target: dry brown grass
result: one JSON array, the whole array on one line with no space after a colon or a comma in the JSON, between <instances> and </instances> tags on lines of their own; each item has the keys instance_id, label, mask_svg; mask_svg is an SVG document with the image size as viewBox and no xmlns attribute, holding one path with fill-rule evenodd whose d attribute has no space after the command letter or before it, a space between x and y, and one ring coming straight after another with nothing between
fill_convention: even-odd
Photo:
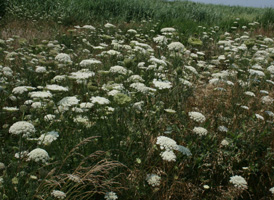
<instances>
[{"instance_id":1,"label":"dry brown grass","mask_svg":"<svg viewBox=\"0 0 274 200\"><path fill-rule=\"evenodd\" d=\"M4 23L0 24L1 29L0 30L0 35L1 39L7 39L16 36L26 39L27 41L31 43L38 40L48 40L53 39L56 34L65 33L68 28L70 28L71 27L66 27L59 24L53 21L43 21L21 20L12 20L10 21L8 20Z\"/></svg>"},{"instance_id":2,"label":"dry brown grass","mask_svg":"<svg viewBox=\"0 0 274 200\"><path fill-rule=\"evenodd\" d=\"M85 139L77 145L70 151L68 155L63 161L61 165L51 170L46 177L42 181L37 189L36 194L32 199L47 199L51 194L52 190L60 190L66 193L66 199L73 200L91 199L96 195L104 195L108 191L118 191L125 188L121 186L121 184L116 180L122 175L121 173L115 176L111 175L111 172L116 168L121 167L125 167L124 165L116 161L108 160L104 158L105 152L101 151L97 151L87 156L81 155L83 154L77 152L83 145L87 144L97 137L90 137ZM81 161L76 168L70 170L72 173L62 173L61 170L63 167L68 165L67 161L73 156L80 157ZM71 179L70 176L76 177L75 180Z\"/></svg>"}]
</instances>

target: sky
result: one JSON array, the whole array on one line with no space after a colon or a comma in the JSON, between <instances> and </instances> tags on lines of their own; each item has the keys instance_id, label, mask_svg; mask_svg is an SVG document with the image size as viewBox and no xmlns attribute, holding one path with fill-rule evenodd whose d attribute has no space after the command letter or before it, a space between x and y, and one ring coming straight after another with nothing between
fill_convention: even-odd
<instances>
[{"instance_id":1,"label":"sky","mask_svg":"<svg viewBox=\"0 0 274 200\"><path fill-rule=\"evenodd\" d=\"M220 4L229 5L237 5L241 6L256 7L273 7L274 9L274 0L188 0L190 1L206 3Z\"/></svg>"}]
</instances>

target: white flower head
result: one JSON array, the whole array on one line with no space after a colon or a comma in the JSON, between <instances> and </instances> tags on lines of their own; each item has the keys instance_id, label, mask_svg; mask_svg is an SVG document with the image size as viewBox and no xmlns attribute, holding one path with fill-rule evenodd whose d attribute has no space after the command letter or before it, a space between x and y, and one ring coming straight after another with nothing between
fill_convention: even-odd
<instances>
[{"instance_id":1,"label":"white flower head","mask_svg":"<svg viewBox=\"0 0 274 200\"><path fill-rule=\"evenodd\" d=\"M103 97L97 96L95 97L91 97L91 99L90 99L93 104L97 103L98 104L103 105L108 104L111 102L109 100Z\"/></svg>"},{"instance_id":2,"label":"white flower head","mask_svg":"<svg viewBox=\"0 0 274 200\"><path fill-rule=\"evenodd\" d=\"M27 157L29 152L27 151L23 151L15 153L14 157L18 159L20 158Z\"/></svg>"},{"instance_id":3,"label":"white flower head","mask_svg":"<svg viewBox=\"0 0 274 200\"><path fill-rule=\"evenodd\" d=\"M95 74L94 72L84 69L81 70L76 72L72 72L69 77L69 78L79 80L84 80L94 76Z\"/></svg>"},{"instance_id":4,"label":"white flower head","mask_svg":"<svg viewBox=\"0 0 274 200\"><path fill-rule=\"evenodd\" d=\"M169 44L168 47L168 48L170 51L183 52L185 48L183 44L179 42L173 42Z\"/></svg>"},{"instance_id":5,"label":"white flower head","mask_svg":"<svg viewBox=\"0 0 274 200\"><path fill-rule=\"evenodd\" d=\"M158 135L156 144L160 145L160 149L168 151L177 150L178 147L176 146L178 146L176 142L177 141L175 141L172 139L168 137L164 136L159 136Z\"/></svg>"},{"instance_id":6,"label":"white flower head","mask_svg":"<svg viewBox=\"0 0 274 200\"><path fill-rule=\"evenodd\" d=\"M231 177L230 176L230 180L229 182L231 183L236 187L240 189L244 189L243 190L248 188L246 180L241 176L236 175Z\"/></svg>"},{"instance_id":7,"label":"white flower head","mask_svg":"<svg viewBox=\"0 0 274 200\"><path fill-rule=\"evenodd\" d=\"M80 62L80 66L83 67L89 67L102 64L102 62L98 60L94 59L85 59L87 60L83 60Z\"/></svg>"},{"instance_id":8,"label":"white flower head","mask_svg":"<svg viewBox=\"0 0 274 200\"><path fill-rule=\"evenodd\" d=\"M43 149L39 148L37 148L33 150L29 153L28 154L28 161L32 161L31 160L36 162L40 162L41 161L42 163L46 163L47 161L48 159L49 161L49 156L47 152Z\"/></svg>"},{"instance_id":9,"label":"white flower head","mask_svg":"<svg viewBox=\"0 0 274 200\"><path fill-rule=\"evenodd\" d=\"M193 130L194 133L200 136L204 136L207 135L208 132L205 128L201 127L195 127Z\"/></svg>"},{"instance_id":10,"label":"white flower head","mask_svg":"<svg viewBox=\"0 0 274 200\"><path fill-rule=\"evenodd\" d=\"M158 37L154 37L153 40L154 42L160 45L164 45L167 44L167 38L164 36L156 36Z\"/></svg>"},{"instance_id":11,"label":"white flower head","mask_svg":"<svg viewBox=\"0 0 274 200\"><path fill-rule=\"evenodd\" d=\"M270 105L271 104L274 102L274 99L272 97L268 96L264 96L261 98L261 102L264 104Z\"/></svg>"},{"instance_id":12,"label":"white flower head","mask_svg":"<svg viewBox=\"0 0 274 200\"><path fill-rule=\"evenodd\" d=\"M110 191L112 192L107 192L104 197L106 200L114 200L118 199L118 197L115 192Z\"/></svg>"},{"instance_id":13,"label":"white flower head","mask_svg":"<svg viewBox=\"0 0 274 200\"><path fill-rule=\"evenodd\" d=\"M56 116L52 114L48 114L44 116L44 120L47 121L53 121L56 117Z\"/></svg>"},{"instance_id":14,"label":"white flower head","mask_svg":"<svg viewBox=\"0 0 274 200\"><path fill-rule=\"evenodd\" d=\"M43 73L47 72L47 69L45 67L41 66L37 66L35 72L38 73Z\"/></svg>"},{"instance_id":15,"label":"white flower head","mask_svg":"<svg viewBox=\"0 0 274 200\"><path fill-rule=\"evenodd\" d=\"M41 98L41 99L48 98L52 98L52 94L48 91L44 92L46 91L37 91L33 92L30 92L29 95L31 98L38 98L36 99Z\"/></svg>"},{"instance_id":16,"label":"white flower head","mask_svg":"<svg viewBox=\"0 0 274 200\"><path fill-rule=\"evenodd\" d=\"M262 120L264 120L264 117L259 114L255 114L256 118Z\"/></svg>"},{"instance_id":17,"label":"white flower head","mask_svg":"<svg viewBox=\"0 0 274 200\"><path fill-rule=\"evenodd\" d=\"M228 132L228 128L224 126L219 126L218 129L220 132Z\"/></svg>"},{"instance_id":18,"label":"white flower head","mask_svg":"<svg viewBox=\"0 0 274 200\"><path fill-rule=\"evenodd\" d=\"M29 136L36 131L34 126L30 123L25 121L20 121L15 123L10 127L9 132L10 133L16 135L24 134L21 136L23 137L27 137Z\"/></svg>"},{"instance_id":19,"label":"white flower head","mask_svg":"<svg viewBox=\"0 0 274 200\"><path fill-rule=\"evenodd\" d=\"M63 192L59 190L53 190L51 193L52 196L58 199L64 199L66 196L67 195Z\"/></svg>"},{"instance_id":20,"label":"white flower head","mask_svg":"<svg viewBox=\"0 0 274 200\"><path fill-rule=\"evenodd\" d=\"M133 83L129 86L132 88L138 91L138 92L145 93L157 91L155 89L148 87L144 84L142 83Z\"/></svg>"},{"instance_id":21,"label":"white flower head","mask_svg":"<svg viewBox=\"0 0 274 200\"><path fill-rule=\"evenodd\" d=\"M253 92L249 91L246 91L244 94L248 96L255 97L256 96Z\"/></svg>"},{"instance_id":22,"label":"white flower head","mask_svg":"<svg viewBox=\"0 0 274 200\"><path fill-rule=\"evenodd\" d=\"M92 31L96 30L95 27L94 27L91 25L85 25L81 28L91 30Z\"/></svg>"},{"instance_id":23,"label":"white flower head","mask_svg":"<svg viewBox=\"0 0 274 200\"><path fill-rule=\"evenodd\" d=\"M152 187L159 186L160 185L161 177L155 174L147 174L146 181L147 181L149 185L154 186Z\"/></svg>"},{"instance_id":24,"label":"white flower head","mask_svg":"<svg viewBox=\"0 0 274 200\"><path fill-rule=\"evenodd\" d=\"M191 119L199 123L201 123L205 122L206 119L204 115L198 112L189 112L188 114L190 118Z\"/></svg>"},{"instance_id":25,"label":"white flower head","mask_svg":"<svg viewBox=\"0 0 274 200\"><path fill-rule=\"evenodd\" d=\"M34 90L36 88L29 86L19 86L14 88L13 87L12 93L15 94L24 94L22 93L26 92L30 90Z\"/></svg>"},{"instance_id":26,"label":"white flower head","mask_svg":"<svg viewBox=\"0 0 274 200\"><path fill-rule=\"evenodd\" d=\"M46 89L53 91L61 91L59 92L64 91L68 91L68 88L58 85L54 84L52 85L48 85L47 84Z\"/></svg>"},{"instance_id":27,"label":"white flower head","mask_svg":"<svg viewBox=\"0 0 274 200\"><path fill-rule=\"evenodd\" d=\"M5 164L1 162L0 163L0 170L5 169Z\"/></svg>"},{"instance_id":28,"label":"white flower head","mask_svg":"<svg viewBox=\"0 0 274 200\"><path fill-rule=\"evenodd\" d=\"M79 176L71 174L68 174L68 179L76 183L80 183L81 182L81 178Z\"/></svg>"},{"instance_id":29,"label":"white flower head","mask_svg":"<svg viewBox=\"0 0 274 200\"><path fill-rule=\"evenodd\" d=\"M55 60L61 63L68 63L72 62L70 56L69 55L64 53L62 53L58 54L55 58Z\"/></svg>"},{"instance_id":30,"label":"white flower head","mask_svg":"<svg viewBox=\"0 0 274 200\"><path fill-rule=\"evenodd\" d=\"M268 190L274 195L274 187L273 187Z\"/></svg>"},{"instance_id":31,"label":"white flower head","mask_svg":"<svg viewBox=\"0 0 274 200\"><path fill-rule=\"evenodd\" d=\"M58 132L54 131L52 131L41 135L38 139L38 141L39 139L38 144L50 145L53 141L57 140L57 139L59 136Z\"/></svg>"},{"instance_id":32,"label":"white flower head","mask_svg":"<svg viewBox=\"0 0 274 200\"><path fill-rule=\"evenodd\" d=\"M228 146L229 144L229 142L225 139L224 138L221 142L221 145L224 146Z\"/></svg>"},{"instance_id":33,"label":"white flower head","mask_svg":"<svg viewBox=\"0 0 274 200\"><path fill-rule=\"evenodd\" d=\"M69 107L75 105L77 105L79 103L79 99L78 101L77 97L73 96L68 96L70 97L65 97L58 102L58 106L59 105L66 107Z\"/></svg>"},{"instance_id":34,"label":"white flower head","mask_svg":"<svg viewBox=\"0 0 274 200\"><path fill-rule=\"evenodd\" d=\"M115 28L116 26L110 23L108 23L103 26L106 28Z\"/></svg>"},{"instance_id":35,"label":"white flower head","mask_svg":"<svg viewBox=\"0 0 274 200\"><path fill-rule=\"evenodd\" d=\"M129 71L125 68L121 66L115 65L117 66L112 66L109 70L109 72L121 74L126 75L128 72Z\"/></svg>"},{"instance_id":36,"label":"white flower head","mask_svg":"<svg viewBox=\"0 0 274 200\"><path fill-rule=\"evenodd\" d=\"M172 27L164 27L166 28L162 28L161 31L163 33L171 32L170 33L177 31L176 30L176 29Z\"/></svg>"},{"instance_id":37,"label":"white flower head","mask_svg":"<svg viewBox=\"0 0 274 200\"><path fill-rule=\"evenodd\" d=\"M161 154L160 154L163 160L166 161L171 162L171 161L175 162L176 160L176 156L174 152L172 151L163 151L165 152L161 152Z\"/></svg>"},{"instance_id":38,"label":"white flower head","mask_svg":"<svg viewBox=\"0 0 274 200\"><path fill-rule=\"evenodd\" d=\"M154 79L153 82L154 86L161 90L166 89L168 89L172 87L172 86L171 82L167 81L161 81Z\"/></svg>"}]
</instances>

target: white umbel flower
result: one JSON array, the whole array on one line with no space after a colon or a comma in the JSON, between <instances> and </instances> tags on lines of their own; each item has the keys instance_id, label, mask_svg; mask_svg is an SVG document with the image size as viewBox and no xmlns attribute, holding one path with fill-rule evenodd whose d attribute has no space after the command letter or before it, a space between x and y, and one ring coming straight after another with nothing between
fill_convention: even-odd
<instances>
[{"instance_id":1,"label":"white umbel flower","mask_svg":"<svg viewBox=\"0 0 274 200\"><path fill-rule=\"evenodd\" d=\"M165 151L160 154L163 160L170 162L172 161L175 162L176 160L176 156L174 152L172 151Z\"/></svg>"},{"instance_id":2,"label":"white umbel flower","mask_svg":"<svg viewBox=\"0 0 274 200\"><path fill-rule=\"evenodd\" d=\"M103 26L106 28L115 28L116 26L110 23L107 23Z\"/></svg>"},{"instance_id":3,"label":"white umbel flower","mask_svg":"<svg viewBox=\"0 0 274 200\"><path fill-rule=\"evenodd\" d=\"M267 70L268 71L272 74L274 74L274 65L272 65L268 67Z\"/></svg>"},{"instance_id":4,"label":"white umbel flower","mask_svg":"<svg viewBox=\"0 0 274 200\"><path fill-rule=\"evenodd\" d=\"M87 102L83 102L80 104L80 108L85 109L89 109L93 107L95 105L93 103Z\"/></svg>"},{"instance_id":5,"label":"white umbel flower","mask_svg":"<svg viewBox=\"0 0 274 200\"><path fill-rule=\"evenodd\" d=\"M231 177L230 176L230 180L229 182L231 183L236 187L240 189L246 189L248 188L246 180L241 176L236 175Z\"/></svg>"},{"instance_id":6,"label":"white umbel flower","mask_svg":"<svg viewBox=\"0 0 274 200\"><path fill-rule=\"evenodd\" d=\"M200 136L204 136L207 135L208 132L205 128L201 127L195 127L193 130L194 133Z\"/></svg>"},{"instance_id":7,"label":"white umbel flower","mask_svg":"<svg viewBox=\"0 0 274 200\"><path fill-rule=\"evenodd\" d=\"M132 75L126 80L129 82L136 82L134 83L140 82L144 82L144 79L139 75Z\"/></svg>"},{"instance_id":8,"label":"white umbel flower","mask_svg":"<svg viewBox=\"0 0 274 200\"><path fill-rule=\"evenodd\" d=\"M48 91L44 92L45 91L37 91L33 92L30 92L29 95L31 98L42 98L40 99L48 98L52 98L52 94Z\"/></svg>"},{"instance_id":9,"label":"white umbel flower","mask_svg":"<svg viewBox=\"0 0 274 200\"><path fill-rule=\"evenodd\" d=\"M206 119L204 115L198 112L189 112L188 114L190 118L191 119L199 123L201 123L205 122Z\"/></svg>"},{"instance_id":10,"label":"white umbel flower","mask_svg":"<svg viewBox=\"0 0 274 200\"><path fill-rule=\"evenodd\" d=\"M167 81L159 81L155 79L153 81L154 86L161 90L166 89L168 89L172 87L172 86L171 82Z\"/></svg>"},{"instance_id":11,"label":"white umbel flower","mask_svg":"<svg viewBox=\"0 0 274 200\"><path fill-rule=\"evenodd\" d=\"M95 73L90 71L86 69L84 69L76 72L72 72L69 77L69 78L79 80L84 80L94 76L95 74Z\"/></svg>"},{"instance_id":12,"label":"white umbel flower","mask_svg":"<svg viewBox=\"0 0 274 200\"><path fill-rule=\"evenodd\" d=\"M59 190L53 190L51 193L52 196L58 199L64 199L66 196L67 195L63 192Z\"/></svg>"},{"instance_id":13,"label":"white umbel flower","mask_svg":"<svg viewBox=\"0 0 274 200\"><path fill-rule=\"evenodd\" d=\"M224 126L219 126L218 129L220 132L228 132L228 128Z\"/></svg>"},{"instance_id":14,"label":"white umbel flower","mask_svg":"<svg viewBox=\"0 0 274 200\"><path fill-rule=\"evenodd\" d=\"M274 187L273 187L268 190L274 195Z\"/></svg>"},{"instance_id":15,"label":"white umbel flower","mask_svg":"<svg viewBox=\"0 0 274 200\"><path fill-rule=\"evenodd\" d=\"M68 179L76 183L80 183L81 182L81 178L79 176L71 174L68 174Z\"/></svg>"},{"instance_id":16,"label":"white umbel flower","mask_svg":"<svg viewBox=\"0 0 274 200\"><path fill-rule=\"evenodd\" d=\"M35 70L36 73L46 73L47 71L47 69L45 67L41 66L37 66Z\"/></svg>"},{"instance_id":17,"label":"white umbel flower","mask_svg":"<svg viewBox=\"0 0 274 200\"><path fill-rule=\"evenodd\" d=\"M196 69L194 67L190 66L184 66L185 68L186 69L197 75L198 73Z\"/></svg>"},{"instance_id":18,"label":"white umbel flower","mask_svg":"<svg viewBox=\"0 0 274 200\"><path fill-rule=\"evenodd\" d=\"M158 135L156 144L160 145L160 149L168 151L177 150L178 147L176 146L178 146L176 142L177 141L175 141L172 139L168 137L164 136L159 136Z\"/></svg>"},{"instance_id":19,"label":"white umbel flower","mask_svg":"<svg viewBox=\"0 0 274 200\"><path fill-rule=\"evenodd\" d=\"M30 123L25 121L20 121L15 123L10 127L9 132L10 133L16 135L24 134L21 136L23 137L27 137L36 131L34 126Z\"/></svg>"},{"instance_id":20,"label":"white umbel flower","mask_svg":"<svg viewBox=\"0 0 274 200\"><path fill-rule=\"evenodd\" d=\"M56 117L56 116L52 114L48 114L44 116L44 120L47 121L53 121Z\"/></svg>"},{"instance_id":21,"label":"white umbel flower","mask_svg":"<svg viewBox=\"0 0 274 200\"><path fill-rule=\"evenodd\" d=\"M248 96L255 97L256 95L252 92L248 91L247 90L244 94Z\"/></svg>"},{"instance_id":22,"label":"white umbel flower","mask_svg":"<svg viewBox=\"0 0 274 200\"><path fill-rule=\"evenodd\" d=\"M255 114L256 118L262 120L264 120L264 117L259 114Z\"/></svg>"},{"instance_id":23,"label":"white umbel flower","mask_svg":"<svg viewBox=\"0 0 274 200\"><path fill-rule=\"evenodd\" d=\"M274 99L272 97L268 96L264 96L261 98L261 102L268 105L272 104L274 101Z\"/></svg>"},{"instance_id":24,"label":"white umbel flower","mask_svg":"<svg viewBox=\"0 0 274 200\"><path fill-rule=\"evenodd\" d=\"M174 32L177 30L175 28L171 27L164 27L166 28L162 28L161 31L163 33L170 32Z\"/></svg>"},{"instance_id":25,"label":"white umbel flower","mask_svg":"<svg viewBox=\"0 0 274 200\"><path fill-rule=\"evenodd\" d=\"M153 40L154 42L160 45L168 44L167 43L167 38L164 36L156 36L158 37L154 37Z\"/></svg>"},{"instance_id":26,"label":"white umbel flower","mask_svg":"<svg viewBox=\"0 0 274 200\"><path fill-rule=\"evenodd\" d=\"M159 186L160 185L161 177L155 174L147 174L146 181L147 181L149 185L154 186L152 187Z\"/></svg>"},{"instance_id":27,"label":"white umbel flower","mask_svg":"<svg viewBox=\"0 0 274 200\"><path fill-rule=\"evenodd\" d=\"M111 102L109 100L103 97L97 96L95 97L91 97L91 99L90 99L93 104L97 103L98 104L103 105L108 104Z\"/></svg>"},{"instance_id":28,"label":"white umbel flower","mask_svg":"<svg viewBox=\"0 0 274 200\"><path fill-rule=\"evenodd\" d=\"M55 92L59 91L61 92L62 91L68 91L68 88L58 85L54 84L52 85L48 85L47 84L46 89L53 91L57 91Z\"/></svg>"},{"instance_id":29,"label":"white umbel flower","mask_svg":"<svg viewBox=\"0 0 274 200\"><path fill-rule=\"evenodd\" d=\"M38 141L39 139L38 144L50 145L53 141L57 140L57 139L59 136L58 132L54 131L52 131L41 135L38 139Z\"/></svg>"},{"instance_id":30,"label":"white umbel flower","mask_svg":"<svg viewBox=\"0 0 274 200\"><path fill-rule=\"evenodd\" d=\"M110 191L112 192L107 192L104 197L106 200L114 200L118 199L118 197L115 192Z\"/></svg>"},{"instance_id":31,"label":"white umbel flower","mask_svg":"<svg viewBox=\"0 0 274 200\"><path fill-rule=\"evenodd\" d=\"M0 163L0 170L6 169L5 168L5 164L1 162Z\"/></svg>"},{"instance_id":32,"label":"white umbel flower","mask_svg":"<svg viewBox=\"0 0 274 200\"><path fill-rule=\"evenodd\" d=\"M125 68L121 66L116 65L118 66L112 66L109 70L109 72L121 74L126 75L128 72L129 71Z\"/></svg>"},{"instance_id":33,"label":"white umbel flower","mask_svg":"<svg viewBox=\"0 0 274 200\"><path fill-rule=\"evenodd\" d=\"M64 53L62 53L58 54L55 58L55 60L61 63L70 63L71 61L71 59L69 55Z\"/></svg>"},{"instance_id":34,"label":"white umbel flower","mask_svg":"<svg viewBox=\"0 0 274 200\"><path fill-rule=\"evenodd\" d=\"M143 93L147 93L151 91L152 92L156 91L155 89L148 87L144 84L142 83L133 83L129 86L132 88L133 88L139 92Z\"/></svg>"},{"instance_id":35,"label":"white umbel flower","mask_svg":"<svg viewBox=\"0 0 274 200\"><path fill-rule=\"evenodd\" d=\"M15 87L12 91L13 94L24 94L22 93L26 92L30 90L34 90L36 88L29 86L17 86L19 87Z\"/></svg>"},{"instance_id":36,"label":"white umbel flower","mask_svg":"<svg viewBox=\"0 0 274 200\"><path fill-rule=\"evenodd\" d=\"M49 156L47 152L43 149L39 148L37 148L33 150L29 153L28 154L28 161L32 161L31 160L36 162L40 162L41 161L42 163L46 163L47 161L48 159L49 161Z\"/></svg>"},{"instance_id":37,"label":"white umbel flower","mask_svg":"<svg viewBox=\"0 0 274 200\"><path fill-rule=\"evenodd\" d=\"M85 59L87 60L83 60L80 62L80 66L83 67L90 67L95 65L99 65L103 63L102 62L98 60L94 59Z\"/></svg>"},{"instance_id":38,"label":"white umbel flower","mask_svg":"<svg viewBox=\"0 0 274 200\"><path fill-rule=\"evenodd\" d=\"M185 48L183 44L179 42L173 42L168 45L168 49L171 51L182 52Z\"/></svg>"},{"instance_id":39,"label":"white umbel flower","mask_svg":"<svg viewBox=\"0 0 274 200\"><path fill-rule=\"evenodd\" d=\"M74 96L68 96L70 97L65 97L58 102L58 106L59 105L66 107L69 107L73 105L77 105L79 102L79 100Z\"/></svg>"},{"instance_id":40,"label":"white umbel flower","mask_svg":"<svg viewBox=\"0 0 274 200\"><path fill-rule=\"evenodd\" d=\"M264 77L265 76L264 72L257 70L250 69L248 70L250 74L251 75L252 75L260 77Z\"/></svg>"},{"instance_id":41,"label":"white umbel flower","mask_svg":"<svg viewBox=\"0 0 274 200\"><path fill-rule=\"evenodd\" d=\"M95 27L94 27L91 25L85 25L81 28L91 30L93 31L96 30Z\"/></svg>"},{"instance_id":42,"label":"white umbel flower","mask_svg":"<svg viewBox=\"0 0 274 200\"><path fill-rule=\"evenodd\" d=\"M225 139L224 138L221 142L221 146L228 146L229 144L229 142Z\"/></svg>"}]
</instances>

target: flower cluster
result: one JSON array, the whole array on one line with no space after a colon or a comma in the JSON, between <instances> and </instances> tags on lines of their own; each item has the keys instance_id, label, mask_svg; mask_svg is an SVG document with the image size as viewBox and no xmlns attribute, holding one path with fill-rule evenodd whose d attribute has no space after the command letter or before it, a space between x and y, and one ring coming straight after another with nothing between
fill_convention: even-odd
<instances>
[{"instance_id":1,"label":"flower cluster","mask_svg":"<svg viewBox=\"0 0 274 200\"><path fill-rule=\"evenodd\" d=\"M45 163L49 160L49 156L47 152L43 149L39 148L37 148L33 150L29 153L28 154L28 161L40 162Z\"/></svg>"},{"instance_id":2,"label":"flower cluster","mask_svg":"<svg viewBox=\"0 0 274 200\"><path fill-rule=\"evenodd\" d=\"M106 193L104 198L107 200L114 200L118 199L118 197L115 192L111 192L113 191L109 192Z\"/></svg>"},{"instance_id":3,"label":"flower cluster","mask_svg":"<svg viewBox=\"0 0 274 200\"><path fill-rule=\"evenodd\" d=\"M21 133L23 137L27 137L34 133L36 132L34 131L36 131L34 127L31 123L24 121L20 121L15 123L10 127L9 132L10 133L16 135L20 135Z\"/></svg>"},{"instance_id":4,"label":"flower cluster","mask_svg":"<svg viewBox=\"0 0 274 200\"><path fill-rule=\"evenodd\" d=\"M236 175L231 177L230 176L230 180L229 182L233 184L236 188L243 189L243 190L248 188L246 180L241 176Z\"/></svg>"},{"instance_id":5,"label":"flower cluster","mask_svg":"<svg viewBox=\"0 0 274 200\"><path fill-rule=\"evenodd\" d=\"M207 135L208 132L205 128L201 127L195 127L193 130L194 133L200 136L204 136Z\"/></svg>"},{"instance_id":6,"label":"flower cluster","mask_svg":"<svg viewBox=\"0 0 274 200\"><path fill-rule=\"evenodd\" d=\"M190 118L191 119L195 121L196 122L201 123L205 122L206 119L204 115L198 112L189 112L188 114Z\"/></svg>"},{"instance_id":7,"label":"flower cluster","mask_svg":"<svg viewBox=\"0 0 274 200\"><path fill-rule=\"evenodd\" d=\"M148 183L150 185L154 187L157 186L159 186L161 182L161 177L155 174L147 174L146 180Z\"/></svg>"},{"instance_id":8,"label":"flower cluster","mask_svg":"<svg viewBox=\"0 0 274 200\"><path fill-rule=\"evenodd\" d=\"M67 195L63 192L59 190L53 190L51 194L52 196L58 199L64 199L66 196Z\"/></svg>"}]
</instances>

